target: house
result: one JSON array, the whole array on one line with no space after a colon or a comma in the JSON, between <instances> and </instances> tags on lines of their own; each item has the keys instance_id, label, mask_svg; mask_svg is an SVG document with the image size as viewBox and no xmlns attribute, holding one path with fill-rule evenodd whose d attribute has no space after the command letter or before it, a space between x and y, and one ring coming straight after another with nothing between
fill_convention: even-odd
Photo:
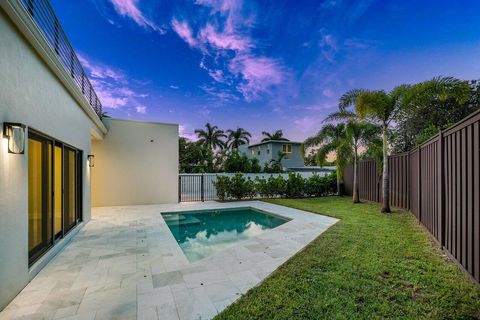
<instances>
[{"instance_id":1,"label":"house","mask_svg":"<svg viewBox=\"0 0 480 320\"><path fill-rule=\"evenodd\" d=\"M250 158L254 158L258 159L260 164L262 167L266 164L271 164L273 160L279 160L280 154L284 155L281 161L282 166L286 169L300 167L304 167L304 161L301 149L301 143L297 142L280 140L271 140L253 144L254 145L241 146L240 151L247 155Z\"/></svg>"},{"instance_id":2,"label":"house","mask_svg":"<svg viewBox=\"0 0 480 320\"><path fill-rule=\"evenodd\" d=\"M178 125L102 118L102 106L60 24L47 0L1 0L0 5L0 141L0 306L1 311L90 219L92 206L128 205L178 202Z\"/></svg>"}]
</instances>

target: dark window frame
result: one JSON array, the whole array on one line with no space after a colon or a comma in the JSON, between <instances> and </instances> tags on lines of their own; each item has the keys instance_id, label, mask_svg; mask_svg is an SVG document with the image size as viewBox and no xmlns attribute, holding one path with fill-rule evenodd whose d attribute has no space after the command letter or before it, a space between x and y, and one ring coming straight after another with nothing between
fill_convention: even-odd
<instances>
[{"instance_id":1,"label":"dark window frame","mask_svg":"<svg viewBox=\"0 0 480 320\"><path fill-rule=\"evenodd\" d=\"M27 134L27 139L33 139L42 142L47 142L51 151L50 156L50 174L51 184L50 197L51 205L50 212L52 225L50 232L50 239L48 244L40 250L36 250L32 253L28 251L28 264L30 268L36 262L58 242L83 221L83 167L83 150L43 133L35 128L28 127ZM70 228L66 229L65 220L64 189L65 191L64 157L66 148L75 152L75 175L76 179L75 190L76 201L75 206L75 222ZM61 198L62 204L62 231L56 234L55 233L54 223L55 219L55 197L54 193L55 173L55 146L61 147L62 151L61 161L62 181L62 194ZM47 152L43 152L42 157L42 166L45 166L49 163L46 160L48 156ZM42 198L48 199L48 192L42 193ZM41 219L48 219L48 215L44 215ZM42 190L46 187L42 180ZM42 204L43 206L47 204Z\"/></svg>"}]
</instances>

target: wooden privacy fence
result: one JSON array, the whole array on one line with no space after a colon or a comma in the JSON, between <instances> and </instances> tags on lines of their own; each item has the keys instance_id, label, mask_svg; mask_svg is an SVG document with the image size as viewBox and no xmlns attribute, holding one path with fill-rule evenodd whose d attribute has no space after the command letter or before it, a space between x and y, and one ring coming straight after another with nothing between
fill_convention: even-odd
<instances>
[{"instance_id":1,"label":"wooden privacy fence","mask_svg":"<svg viewBox=\"0 0 480 320\"><path fill-rule=\"evenodd\" d=\"M472 114L453 126L441 132L410 152L390 156L388 162L390 177L390 201L392 206L410 210L428 230L453 259L457 261L476 281L480 283L480 111ZM361 199L380 202L382 186L381 171L373 160L359 161L359 194ZM344 172L345 192L351 196L353 189L353 165L348 165Z\"/></svg>"}]
</instances>

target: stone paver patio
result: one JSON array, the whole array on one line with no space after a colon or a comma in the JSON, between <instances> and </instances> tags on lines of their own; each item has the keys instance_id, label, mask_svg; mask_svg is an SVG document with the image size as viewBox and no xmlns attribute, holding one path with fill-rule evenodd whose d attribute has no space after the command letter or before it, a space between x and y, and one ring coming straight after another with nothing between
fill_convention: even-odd
<instances>
[{"instance_id":1,"label":"stone paver patio","mask_svg":"<svg viewBox=\"0 0 480 320\"><path fill-rule=\"evenodd\" d=\"M75 237L30 283L0 314L0 319L204 319L212 318L250 289L258 284L283 263L323 232L339 220L332 218L258 201L219 203L215 202L161 205L93 208L93 218ZM202 260L192 263L187 260L161 216L160 212L248 206L257 208L293 219L274 229L228 248Z\"/></svg>"}]
</instances>

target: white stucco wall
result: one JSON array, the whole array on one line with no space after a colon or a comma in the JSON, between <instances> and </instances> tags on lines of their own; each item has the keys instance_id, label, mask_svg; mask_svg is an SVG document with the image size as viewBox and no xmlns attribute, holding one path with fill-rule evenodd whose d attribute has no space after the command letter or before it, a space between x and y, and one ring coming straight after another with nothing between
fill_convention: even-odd
<instances>
[{"instance_id":1,"label":"white stucco wall","mask_svg":"<svg viewBox=\"0 0 480 320\"><path fill-rule=\"evenodd\" d=\"M20 122L54 138L71 145L83 151L83 219L87 222L90 218L90 175L86 157L91 151L91 134L98 129L84 111L68 92L58 78L44 62L14 25L0 7L0 125L4 122ZM28 269L28 169L28 147L24 155L7 154L7 140L2 137L0 155L0 310L23 288L39 269L38 266ZM49 260L45 258L40 263L44 264Z\"/></svg>"},{"instance_id":2,"label":"white stucco wall","mask_svg":"<svg viewBox=\"0 0 480 320\"><path fill-rule=\"evenodd\" d=\"M178 125L115 119L105 119L104 121L109 131L103 140L93 142L92 151L95 157L95 166L92 170L92 196L93 206L106 206L173 203L178 202Z\"/></svg>"}]
</instances>

